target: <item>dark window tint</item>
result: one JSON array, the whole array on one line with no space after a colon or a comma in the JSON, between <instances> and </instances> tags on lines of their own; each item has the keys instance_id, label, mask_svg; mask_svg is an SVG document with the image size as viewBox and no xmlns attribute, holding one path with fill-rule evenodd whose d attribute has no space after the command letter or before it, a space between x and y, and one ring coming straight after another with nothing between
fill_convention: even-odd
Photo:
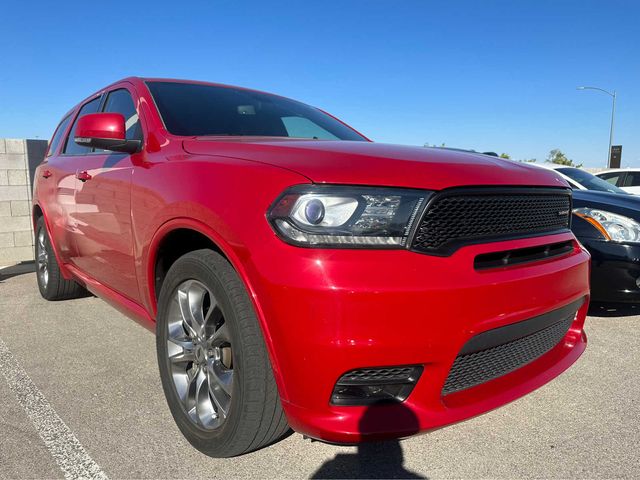
<instances>
[{"instance_id":1,"label":"dark window tint","mask_svg":"<svg viewBox=\"0 0 640 480\"><path fill-rule=\"evenodd\" d=\"M640 186L640 172L628 172L625 181L625 185L623 186Z\"/></svg>"},{"instance_id":2,"label":"dark window tint","mask_svg":"<svg viewBox=\"0 0 640 480\"><path fill-rule=\"evenodd\" d=\"M339 140L339 138L310 120L303 117L282 117L282 121L287 131L288 137L325 139L332 140Z\"/></svg>"},{"instance_id":3,"label":"dark window tint","mask_svg":"<svg viewBox=\"0 0 640 480\"><path fill-rule=\"evenodd\" d=\"M142 134L138 115L132 98L129 92L125 89L119 89L109 93L105 103L104 112L119 113L123 115L125 119L126 135L126 139L131 140L142 140Z\"/></svg>"},{"instance_id":4,"label":"dark window tint","mask_svg":"<svg viewBox=\"0 0 640 480\"><path fill-rule=\"evenodd\" d=\"M345 125L317 109L298 102L273 95L229 87L173 82L148 82L148 86L168 131L173 134L187 136L203 135L220 136L267 136L351 140L363 141L365 139Z\"/></svg>"},{"instance_id":5,"label":"dark window tint","mask_svg":"<svg viewBox=\"0 0 640 480\"><path fill-rule=\"evenodd\" d=\"M613 185L619 185L618 181L619 181L621 174L619 173L614 172L612 173L602 174L598 176Z\"/></svg>"},{"instance_id":6,"label":"dark window tint","mask_svg":"<svg viewBox=\"0 0 640 480\"><path fill-rule=\"evenodd\" d=\"M47 153L47 157L53 155L56 151L63 137L69 123L71 119L71 116L68 116L62 120L58 126L51 140Z\"/></svg>"},{"instance_id":7,"label":"dark window tint","mask_svg":"<svg viewBox=\"0 0 640 480\"><path fill-rule=\"evenodd\" d=\"M80 110L78 115L75 120L73 126L67 139L64 151L65 154L86 154L90 152L91 148L76 144L74 140L75 132L79 118L84 115L97 112L100 104L100 96L84 105Z\"/></svg>"}]
</instances>

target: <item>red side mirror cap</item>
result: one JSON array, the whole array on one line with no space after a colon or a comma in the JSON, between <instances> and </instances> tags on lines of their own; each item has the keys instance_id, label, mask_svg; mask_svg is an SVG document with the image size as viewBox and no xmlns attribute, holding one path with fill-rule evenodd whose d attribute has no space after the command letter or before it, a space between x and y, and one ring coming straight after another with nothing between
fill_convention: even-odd
<instances>
[{"instance_id":1,"label":"red side mirror cap","mask_svg":"<svg viewBox=\"0 0 640 480\"><path fill-rule=\"evenodd\" d=\"M123 115L119 113L94 113L84 115L79 118L75 132L74 141L79 145L120 152L133 153L139 151L142 143L138 140L126 140L126 133L125 120Z\"/></svg>"}]
</instances>

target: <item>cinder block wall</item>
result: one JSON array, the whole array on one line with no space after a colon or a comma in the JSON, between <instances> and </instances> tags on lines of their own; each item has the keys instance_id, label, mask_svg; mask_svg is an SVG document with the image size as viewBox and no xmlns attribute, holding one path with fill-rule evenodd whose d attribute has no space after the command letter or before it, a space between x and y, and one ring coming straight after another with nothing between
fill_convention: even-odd
<instances>
[{"instance_id":1,"label":"cinder block wall","mask_svg":"<svg viewBox=\"0 0 640 480\"><path fill-rule=\"evenodd\" d=\"M23 261L33 260L33 236L31 216L31 173L35 167L42 159L47 142L42 140L0 139L0 266L7 265Z\"/></svg>"}]
</instances>

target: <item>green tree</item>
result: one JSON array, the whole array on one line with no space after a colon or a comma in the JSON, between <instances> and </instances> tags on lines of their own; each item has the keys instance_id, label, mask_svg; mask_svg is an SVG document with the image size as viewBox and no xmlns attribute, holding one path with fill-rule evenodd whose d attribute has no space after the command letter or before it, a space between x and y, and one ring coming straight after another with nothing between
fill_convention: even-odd
<instances>
[{"instance_id":1,"label":"green tree","mask_svg":"<svg viewBox=\"0 0 640 480\"><path fill-rule=\"evenodd\" d=\"M509 154L505 153L501 153L499 156L500 158L507 159L511 159L511 156Z\"/></svg>"},{"instance_id":2,"label":"green tree","mask_svg":"<svg viewBox=\"0 0 640 480\"><path fill-rule=\"evenodd\" d=\"M548 158L547 156L546 162L556 164L575 167L580 168L583 164L576 164L564 154L560 149L554 149L549 152Z\"/></svg>"}]
</instances>

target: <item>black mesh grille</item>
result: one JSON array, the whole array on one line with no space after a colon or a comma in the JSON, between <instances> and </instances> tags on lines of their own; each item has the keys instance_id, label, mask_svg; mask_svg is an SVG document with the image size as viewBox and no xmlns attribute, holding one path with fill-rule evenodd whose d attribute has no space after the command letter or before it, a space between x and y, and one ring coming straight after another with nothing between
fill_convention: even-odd
<instances>
[{"instance_id":1,"label":"black mesh grille","mask_svg":"<svg viewBox=\"0 0 640 480\"><path fill-rule=\"evenodd\" d=\"M466 389L498 377L517 369L534 360L550 350L559 343L566 334L575 316L573 313L566 318L541 330L516 340L472 353L460 355L456 358L450 371L442 391L443 395Z\"/></svg>"},{"instance_id":2,"label":"black mesh grille","mask_svg":"<svg viewBox=\"0 0 640 480\"><path fill-rule=\"evenodd\" d=\"M339 379L338 383L342 384L353 383L362 383L391 382L395 381L402 382L406 382L415 375L416 367L388 367L386 368L373 368L353 370L345 374Z\"/></svg>"},{"instance_id":3,"label":"black mesh grille","mask_svg":"<svg viewBox=\"0 0 640 480\"><path fill-rule=\"evenodd\" d=\"M445 192L438 195L430 202L416 231L412 244L414 250L437 254L450 254L456 249L466 244L503 239L537 235L569 228L571 203L570 193L560 190L555 191L530 189L488 190L460 190Z\"/></svg>"}]
</instances>

